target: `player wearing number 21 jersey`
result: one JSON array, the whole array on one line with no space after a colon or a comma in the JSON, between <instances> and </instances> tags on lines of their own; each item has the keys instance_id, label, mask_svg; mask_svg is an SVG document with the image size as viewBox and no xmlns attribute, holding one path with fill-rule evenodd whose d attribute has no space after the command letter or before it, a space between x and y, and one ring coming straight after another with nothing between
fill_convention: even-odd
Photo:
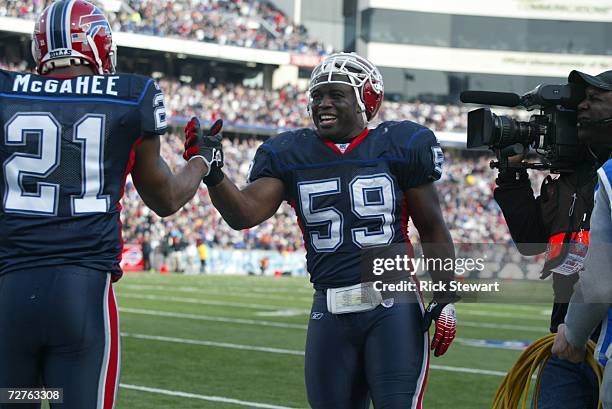
<instances>
[{"instance_id":1,"label":"player wearing number 21 jersey","mask_svg":"<svg viewBox=\"0 0 612 409\"><path fill-rule=\"evenodd\" d=\"M453 258L454 252L449 232L444 223L433 182L441 177L443 155L435 136L429 129L409 121L385 122L370 130L367 125L375 116L383 100L383 81L378 69L366 59L355 54L341 53L328 56L312 73L309 89L310 99L309 110L316 129L301 129L284 133L268 140L258 149L251 168L248 185L240 191L215 165L210 171L217 176L208 185L212 201L229 225L239 230L257 225L275 213L285 199L295 208L307 251L307 266L315 291L306 344L305 375L309 404L316 409L366 409L371 400L377 408L400 409L421 407L429 359L428 329L432 319L436 321L436 332L431 346L437 356L444 353L455 335L454 294L435 294L433 303L425 310L416 294L381 293L362 278L365 255L372 251L408 254L407 221L411 217L419 232L426 257ZM448 281L453 272L431 271L434 281Z\"/></svg>"},{"instance_id":2,"label":"player wearing number 21 jersey","mask_svg":"<svg viewBox=\"0 0 612 409\"><path fill-rule=\"evenodd\" d=\"M192 160L174 175L160 156L160 137L167 128L162 92L150 78L129 74L115 74L116 49L108 22L99 9L84 0L57 0L45 9L36 23L32 46L37 74L0 71L0 388L62 388L64 409L110 409L114 407L120 369L120 346L117 308L111 283L121 276L120 262L122 250L120 204L126 178L131 173L135 186L146 204L163 217L175 212L194 195L202 179L209 171L206 161ZM40 405L0 403L0 408L33 409ZM204 148L197 156L205 158Z\"/></svg>"}]
</instances>

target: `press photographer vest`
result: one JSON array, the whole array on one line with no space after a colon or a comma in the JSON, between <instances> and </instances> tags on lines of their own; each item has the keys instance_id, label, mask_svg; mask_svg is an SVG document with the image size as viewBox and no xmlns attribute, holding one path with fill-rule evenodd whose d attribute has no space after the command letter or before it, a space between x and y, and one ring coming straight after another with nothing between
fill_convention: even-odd
<instances>
[{"instance_id":1,"label":"press photographer vest","mask_svg":"<svg viewBox=\"0 0 612 409\"><path fill-rule=\"evenodd\" d=\"M582 269L589 242L590 217L594 204L594 191L596 183L595 175L591 168L582 168L571 174L565 174L556 179L547 176L541 186L540 199L543 225L550 226L547 246L545 263L541 272L541 278L545 278L554 272L562 275L569 276L577 273Z\"/></svg>"}]
</instances>

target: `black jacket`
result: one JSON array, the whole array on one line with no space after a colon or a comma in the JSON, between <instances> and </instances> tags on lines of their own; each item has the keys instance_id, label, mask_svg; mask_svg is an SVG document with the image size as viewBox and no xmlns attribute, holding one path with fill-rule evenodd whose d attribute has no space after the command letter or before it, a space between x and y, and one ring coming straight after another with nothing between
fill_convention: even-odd
<instances>
[{"instance_id":1,"label":"black jacket","mask_svg":"<svg viewBox=\"0 0 612 409\"><path fill-rule=\"evenodd\" d=\"M540 195L536 199L525 170L500 172L500 175L496 181L498 186L494 192L494 198L502 210L512 238L521 254L529 256L546 252L548 239L554 234L589 229L590 216L593 208L594 187L596 182L596 169L590 164L581 167L571 174L561 174L556 180L548 176L542 185ZM573 287L578 278L577 274L569 276L553 273L553 288L555 297L551 319L550 330L555 333L559 324L563 323L567 310L567 305L573 291ZM541 277L550 275L550 270L546 265Z\"/></svg>"}]
</instances>

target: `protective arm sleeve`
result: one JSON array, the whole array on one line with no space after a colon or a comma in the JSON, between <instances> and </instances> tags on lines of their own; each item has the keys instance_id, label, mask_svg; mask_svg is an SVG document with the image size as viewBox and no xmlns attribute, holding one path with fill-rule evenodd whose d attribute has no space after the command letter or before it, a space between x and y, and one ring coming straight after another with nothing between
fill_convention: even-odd
<instances>
[{"instance_id":1,"label":"protective arm sleeve","mask_svg":"<svg viewBox=\"0 0 612 409\"><path fill-rule=\"evenodd\" d=\"M612 219L609 194L601 184L596 193L595 206L591 218L590 244L585 261L585 267L574 289L574 293L571 299L565 321L567 326L566 335L568 342L577 347L583 347L593 331L606 315L612 300L612 274L610 268L612 264Z\"/></svg>"},{"instance_id":2,"label":"protective arm sleeve","mask_svg":"<svg viewBox=\"0 0 612 409\"><path fill-rule=\"evenodd\" d=\"M517 177L514 179L514 171L511 176L501 173L497 181L498 186L494 191L494 197L502 211L514 243L515 242L520 253L524 255L533 255L541 253L546 250L546 244L548 240L547 230L543 224L541 214L539 201L534 196L527 174L523 171L525 173L517 172Z\"/></svg>"}]
</instances>

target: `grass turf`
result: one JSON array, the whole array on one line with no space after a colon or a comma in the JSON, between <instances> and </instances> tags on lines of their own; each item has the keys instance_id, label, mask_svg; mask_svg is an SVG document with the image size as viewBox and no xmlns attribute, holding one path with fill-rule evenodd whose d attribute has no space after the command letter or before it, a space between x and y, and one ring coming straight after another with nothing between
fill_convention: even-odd
<instances>
[{"instance_id":1,"label":"grass turf","mask_svg":"<svg viewBox=\"0 0 612 409\"><path fill-rule=\"evenodd\" d=\"M276 407L307 408L303 376L303 351L312 291L306 279L283 277L187 276L136 273L126 275L115 287L121 312L122 349L123 364L117 409L160 408L205 408ZM520 354L519 350L473 346L463 341L476 340L507 341L534 340L548 333L549 305L475 303L458 305L458 339L444 357L431 359L431 364L447 368L430 368L424 407L487 408L502 377L494 374L470 373L461 368L506 372ZM253 347L281 349L260 351L240 349ZM248 402L260 403L264 406L249 406ZM151 388L146 392L134 388ZM233 399L241 402L227 402Z\"/></svg>"}]
</instances>

